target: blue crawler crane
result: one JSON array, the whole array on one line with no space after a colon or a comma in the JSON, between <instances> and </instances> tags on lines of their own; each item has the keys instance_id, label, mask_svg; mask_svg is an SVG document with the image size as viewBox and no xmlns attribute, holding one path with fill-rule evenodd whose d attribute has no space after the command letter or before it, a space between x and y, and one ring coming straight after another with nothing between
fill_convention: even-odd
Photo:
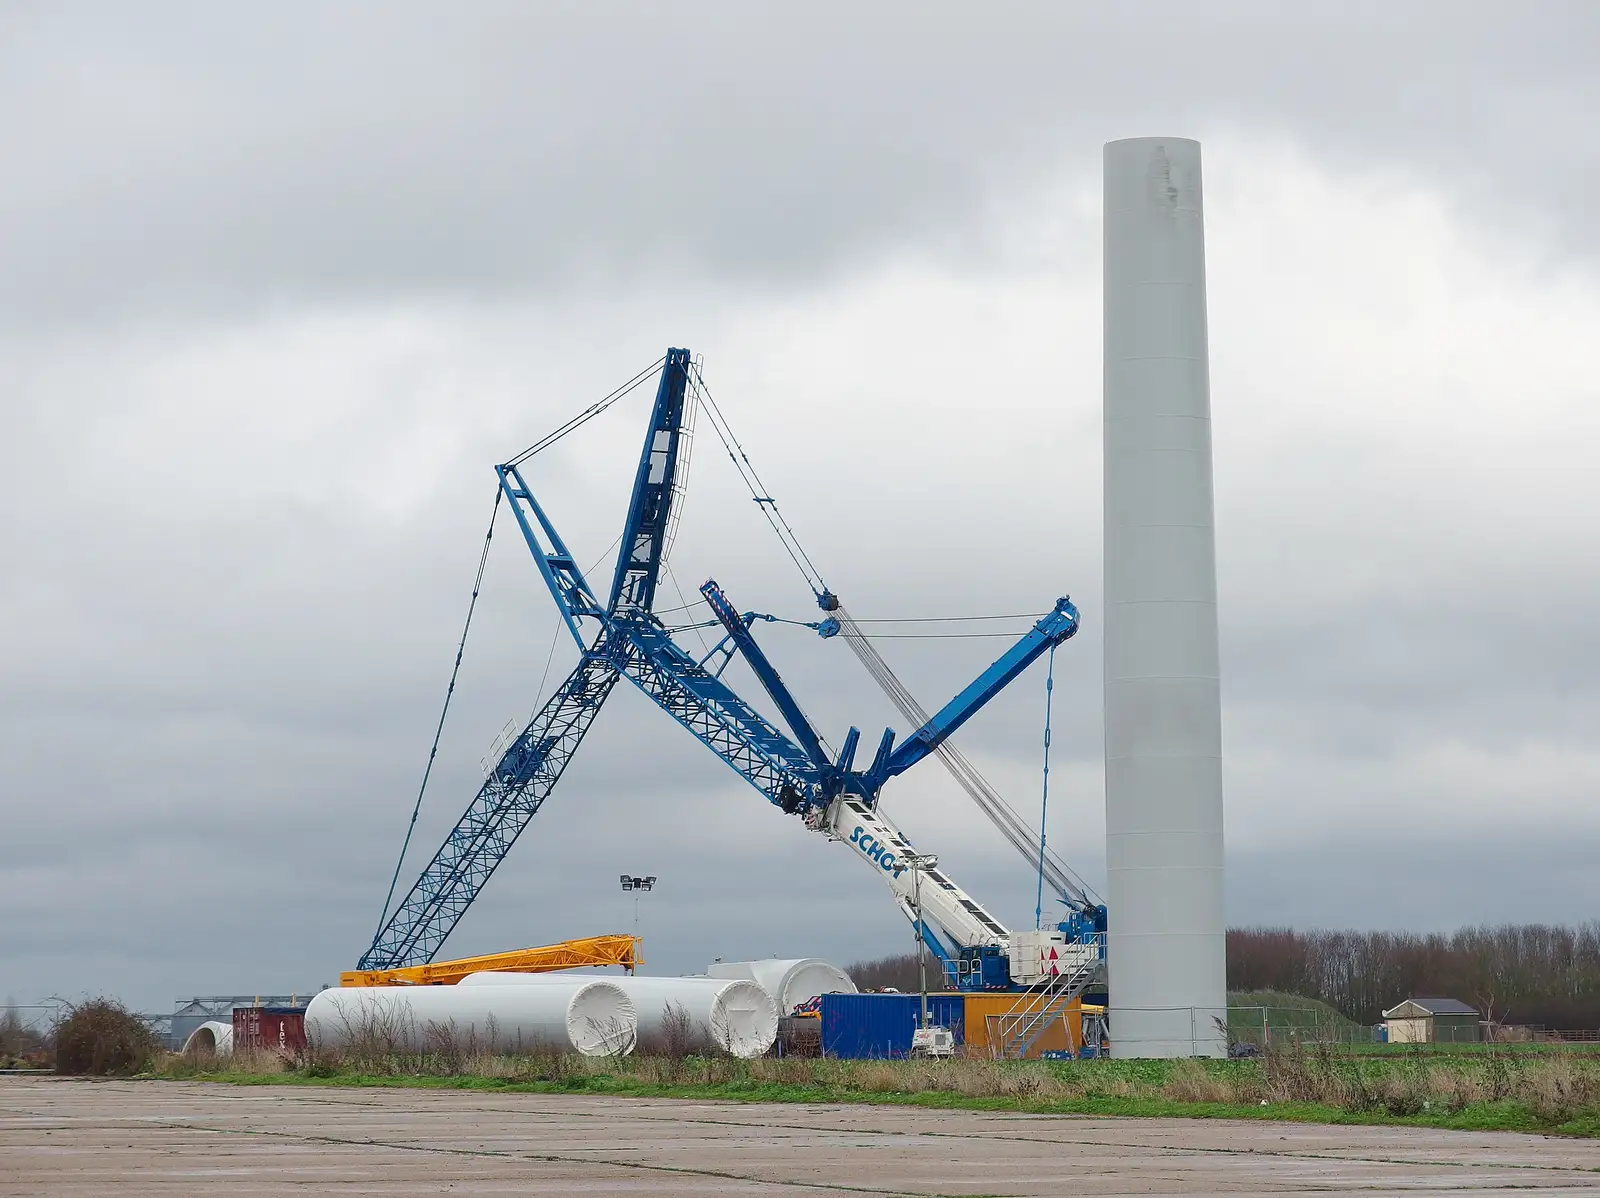
<instances>
[{"instance_id":1,"label":"blue crawler crane","mask_svg":"<svg viewBox=\"0 0 1600 1198\"><path fill-rule=\"evenodd\" d=\"M948 738L1033 662L1077 633L1079 612L1065 597L962 691L897 744L893 729L885 729L866 768L855 767L860 730L850 727L837 753L830 752L751 632L754 623L774 617L740 612L713 580L699 588L724 638L698 659L684 649L653 608L668 545L686 446L685 420L701 382L688 350L673 348L664 358L609 591L601 600L522 474L521 459L496 467L501 491L581 657L571 673L500 755L465 812L400 902L385 917L358 967L367 971L429 962L552 791L612 689L623 678L641 690L783 813L797 817L818 834L848 847L882 879L918 930L955 985L965 989L1030 989L1046 996L1053 1011L1103 977L1105 908L1062 866L1012 826L1007 833L1049 881L1066 910L1066 917L1051 928L1014 933L916 850L878 806L883 786L932 754L949 754ZM749 665L788 727L781 730L731 689L720 676L736 653ZM812 588L825 617L811 625L821 636L866 639L818 577ZM771 518L776 506L754 486L752 492Z\"/></svg>"}]
</instances>

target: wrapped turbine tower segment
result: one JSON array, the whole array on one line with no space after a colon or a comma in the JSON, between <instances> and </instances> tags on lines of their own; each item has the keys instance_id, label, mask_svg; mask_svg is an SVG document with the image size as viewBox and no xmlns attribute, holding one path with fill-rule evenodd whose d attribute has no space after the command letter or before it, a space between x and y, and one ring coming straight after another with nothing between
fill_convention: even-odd
<instances>
[{"instance_id":1,"label":"wrapped turbine tower segment","mask_svg":"<svg viewBox=\"0 0 1600 1198\"><path fill-rule=\"evenodd\" d=\"M417 1053L437 1046L439 1034L453 1035L458 1045L470 1045L484 1051L517 1051L542 1047L594 1056L631 1053L635 1045L639 1023L632 999L612 981L565 978L555 984L532 987L433 986L355 987L324 990L311 1000L304 1019L309 1042L319 1047L341 1047L363 1040L373 1040Z\"/></svg>"},{"instance_id":2,"label":"wrapped turbine tower segment","mask_svg":"<svg viewBox=\"0 0 1600 1198\"><path fill-rule=\"evenodd\" d=\"M204 1023L190 1034L185 1041L181 1051L186 1054L197 1054L214 1053L218 1055L230 1055L232 1050L233 1032L232 1024L213 1020Z\"/></svg>"},{"instance_id":3,"label":"wrapped turbine tower segment","mask_svg":"<svg viewBox=\"0 0 1600 1198\"><path fill-rule=\"evenodd\" d=\"M648 1052L666 1038L683 1033L692 1040L704 1036L716 1046L736 1057L749 1058L763 1055L777 1039L778 1007L766 990L751 980L702 977L639 977L619 976L606 979L626 992L636 1010L641 1051ZM555 974L534 975L499 972L471 974L461 981L460 987L558 986L564 979Z\"/></svg>"},{"instance_id":4,"label":"wrapped turbine tower segment","mask_svg":"<svg viewBox=\"0 0 1600 1198\"><path fill-rule=\"evenodd\" d=\"M799 1005L826 993L857 993L857 986L842 969L824 960L816 958L792 959L774 959L715 963L708 968L708 975L713 978L751 980L766 990L777 1004L779 1017L788 1016Z\"/></svg>"}]
</instances>

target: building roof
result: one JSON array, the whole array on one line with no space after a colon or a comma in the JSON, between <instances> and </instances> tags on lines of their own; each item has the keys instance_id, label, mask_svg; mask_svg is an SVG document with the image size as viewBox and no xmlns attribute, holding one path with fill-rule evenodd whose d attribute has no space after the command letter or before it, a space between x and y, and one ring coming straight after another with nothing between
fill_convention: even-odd
<instances>
[{"instance_id":1,"label":"building roof","mask_svg":"<svg viewBox=\"0 0 1600 1198\"><path fill-rule=\"evenodd\" d=\"M1412 998L1383 1013L1385 1018L1408 1015L1412 1016L1421 1015L1435 1016L1442 1015L1468 1015L1476 1017L1479 1013L1476 1009L1455 999L1445 998ZM1404 1010L1408 1006L1417 1009L1412 1011Z\"/></svg>"}]
</instances>

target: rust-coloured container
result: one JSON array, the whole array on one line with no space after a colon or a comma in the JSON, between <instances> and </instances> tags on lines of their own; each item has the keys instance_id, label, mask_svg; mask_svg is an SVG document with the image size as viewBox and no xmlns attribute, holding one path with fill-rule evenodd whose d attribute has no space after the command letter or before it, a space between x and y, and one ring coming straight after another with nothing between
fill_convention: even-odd
<instances>
[{"instance_id":1,"label":"rust-coloured container","mask_svg":"<svg viewBox=\"0 0 1600 1198\"><path fill-rule=\"evenodd\" d=\"M1018 1005L1024 996L1017 993L968 993L965 998L965 1039L967 1056L987 1057L992 1055L991 1037L1002 1037L1004 1025L999 1019L991 1018L1005 1015ZM1081 1000L1074 999L1057 1018L1044 1029L1029 1049L1027 1058L1036 1059L1045 1051L1071 1052L1075 1056L1081 1042Z\"/></svg>"},{"instance_id":2,"label":"rust-coloured container","mask_svg":"<svg viewBox=\"0 0 1600 1198\"><path fill-rule=\"evenodd\" d=\"M294 1057L303 1054L307 1047L304 1007L252 1007L233 1008L233 1051L254 1050L276 1051Z\"/></svg>"}]
</instances>

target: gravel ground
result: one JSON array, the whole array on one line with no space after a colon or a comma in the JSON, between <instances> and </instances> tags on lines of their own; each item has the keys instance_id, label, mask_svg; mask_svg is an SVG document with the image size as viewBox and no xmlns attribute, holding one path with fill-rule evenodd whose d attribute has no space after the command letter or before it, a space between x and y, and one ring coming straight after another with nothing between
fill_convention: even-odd
<instances>
[{"instance_id":1,"label":"gravel ground","mask_svg":"<svg viewBox=\"0 0 1600 1198\"><path fill-rule=\"evenodd\" d=\"M812 1195L1053 1195L1470 1192L1480 1194L1600 1193L1600 1143L1514 1134L1190 1120L1090 1118L860 1106L776 1105L401 1089L352 1089L0 1077L0 1195L139 1195L469 1194Z\"/></svg>"}]
</instances>

